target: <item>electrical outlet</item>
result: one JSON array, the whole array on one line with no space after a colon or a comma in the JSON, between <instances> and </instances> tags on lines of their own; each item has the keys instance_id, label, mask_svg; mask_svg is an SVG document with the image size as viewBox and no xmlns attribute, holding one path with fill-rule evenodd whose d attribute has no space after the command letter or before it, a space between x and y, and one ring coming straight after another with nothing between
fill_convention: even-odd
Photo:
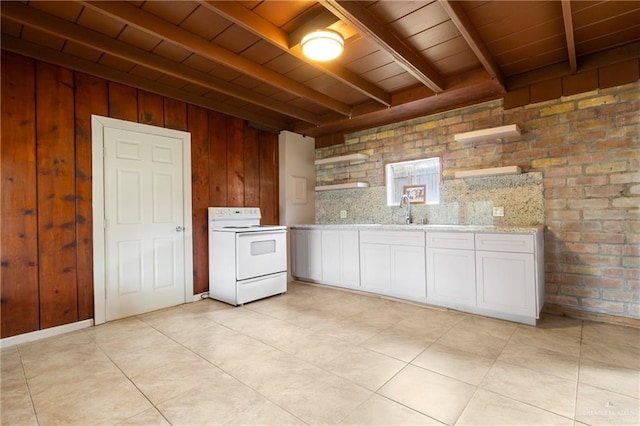
<instances>
[{"instance_id":1,"label":"electrical outlet","mask_svg":"<svg viewBox=\"0 0 640 426\"><path fill-rule=\"evenodd\" d=\"M493 207L493 216L496 217L503 217L504 215L504 207Z\"/></svg>"},{"instance_id":2,"label":"electrical outlet","mask_svg":"<svg viewBox=\"0 0 640 426\"><path fill-rule=\"evenodd\" d=\"M347 211L345 210L340 210L340 218L342 219L346 219L347 217Z\"/></svg>"}]
</instances>

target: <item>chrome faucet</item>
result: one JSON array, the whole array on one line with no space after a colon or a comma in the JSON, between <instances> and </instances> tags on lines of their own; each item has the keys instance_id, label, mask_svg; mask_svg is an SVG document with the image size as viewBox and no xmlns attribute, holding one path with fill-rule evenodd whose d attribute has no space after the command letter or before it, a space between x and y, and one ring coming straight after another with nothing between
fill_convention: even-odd
<instances>
[{"instance_id":1,"label":"chrome faucet","mask_svg":"<svg viewBox=\"0 0 640 426\"><path fill-rule=\"evenodd\" d=\"M411 221L411 205L410 200L407 194L403 194L400 201L399 207L402 207L404 201L406 204L405 223L410 225Z\"/></svg>"}]
</instances>

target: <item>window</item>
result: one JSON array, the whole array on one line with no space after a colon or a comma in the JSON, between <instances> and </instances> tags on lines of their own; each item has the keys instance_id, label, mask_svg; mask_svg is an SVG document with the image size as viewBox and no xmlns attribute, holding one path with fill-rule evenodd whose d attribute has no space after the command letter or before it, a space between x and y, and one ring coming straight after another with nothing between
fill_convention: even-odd
<instances>
[{"instance_id":1,"label":"window","mask_svg":"<svg viewBox=\"0 0 640 426\"><path fill-rule=\"evenodd\" d=\"M417 187L421 195L417 202L422 203L422 196L425 204L438 204L440 195L440 158L428 158L426 159L400 162L387 164L385 167L385 175L387 191L387 205L391 206L399 204L401 197L405 192L413 192ZM424 195L419 189L424 184Z\"/></svg>"}]
</instances>

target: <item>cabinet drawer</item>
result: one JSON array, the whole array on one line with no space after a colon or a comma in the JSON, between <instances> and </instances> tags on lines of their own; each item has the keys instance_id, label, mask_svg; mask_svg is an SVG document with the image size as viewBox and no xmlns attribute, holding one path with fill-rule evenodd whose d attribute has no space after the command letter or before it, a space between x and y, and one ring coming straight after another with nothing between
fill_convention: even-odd
<instances>
[{"instance_id":1,"label":"cabinet drawer","mask_svg":"<svg viewBox=\"0 0 640 426\"><path fill-rule=\"evenodd\" d=\"M379 244L394 245L403 245L424 247L425 243L425 233L422 231L360 231L360 242L363 243Z\"/></svg>"},{"instance_id":2,"label":"cabinet drawer","mask_svg":"<svg viewBox=\"0 0 640 426\"><path fill-rule=\"evenodd\" d=\"M528 253L534 253L534 236L530 234L504 234L478 233L475 236L476 250L481 251L494 251L505 252Z\"/></svg>"},{"instance_id":3,"label":"cabinet drawer","mask_svg":"<svg viewBox=\"0 0 640 426\"><path fill-rule=\"evenodd\" d=\"M426 232L426 248L465 249L473 250L475 245L474 240L474 233L447 232Z\"/></svg>"}]
</instances>

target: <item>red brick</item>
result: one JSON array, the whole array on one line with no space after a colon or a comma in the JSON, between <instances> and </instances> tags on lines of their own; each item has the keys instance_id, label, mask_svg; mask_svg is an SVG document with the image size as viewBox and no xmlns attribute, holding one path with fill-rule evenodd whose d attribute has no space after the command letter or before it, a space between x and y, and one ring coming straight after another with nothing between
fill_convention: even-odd
<instances>
[{"instance_id":1,"label":"red brick","mask_svg":"<svg viewBox=\"0 0 640 426\"><path fill-rule=\"evenodd\" d=\"M559 210L552 210L546 212L546 217L550 220L558 219L559 220L579 220L580 216L579 211Z\"/></svg>"},{"instance_id":2,"label":"red brick","mask_svg":"<svg viewBox=\"0 0 640 426\"><path fill-rule=\"evenodd\" d=\"M583 198L584 194L583 188L577 187L565 187L563 188L550 188L545 190L545 198L550 199L564 198L579 199Z\"/></svg>"},{"instance_id":3,"label":"red brick","mask_svg":"<svg viewBox=\"0 0 640 426\"><path fill-rule=\"evenodd\" d=\"M561 136L553 136L541 137L537 138L531 142L531 148L546 148L551 146L555 147L563 144L566 137L566 133Z\"/></svg>"},{"instance_id":4,"label":"red brick","mask_svg":"<svg viewBox=\"0 0 640 426\"><path fill-rule=\"evenodd\" d=\"M598 244L579 243L567 242L564 239L565 243L565 247L570 251L574 253L598 253L599 249Z\"/></svg>"},{"instance_id":5,"label":"red brick","mask_svg":"<svg viewBox=\"0 0 640 426\"><path fill-rule=\"evenodd\" d=\"M559 293L563 295L570 296L584 297L597 298L601 295L597 288L592 288L581 286L568 286L564 285L559 288Z\"/></svg>"},{"instance_id":6,"label":"red brick","mask_svg":"<svg viewBox=\"0 0 640 426\"><path fill-rule=\"evenodd\" d=\"M599 252L602 254L616 255L620 255L622 254L624 245L620 244L600 244L599 247Z\"/></svg>"},{"instance_id":7,"label":"red brick","mask_svg":"<svg viewBox=\"0 0 640 426\"><path fill-rule=\"evenodd\" d=\"M549 177L564 176L571 176L582 175L582 166L568 166L566 167L549 168L545 173L545 176Z\"/></svg>"},{"instance_id":8,"label":"red brick","mask_svg":"<svg viewBox=\"0 0 640 426\"><path fill-rule=\"evenodd\" d=\"M601 150L605 150L607 151L615 149L624 148L628 148L632 146L632 140L629 138L622 139L611 139L592 142L590 145L590 151Z\"/></svg>"},{"instance_id":9,"label":"red brick","mask_svg":"<svg viewBox=\"0 0 640 426\"><path fill-rule=\"evenodd\" d=\"M564 178L560 177L562 178L543 178L543 186L546 188L561 187L565 187L568 181L568 179Z\"/></svg>"},{"instance_id":10,"label":"red brick","mask_svg":"<svg viewBox=\"0 0 640 426\"><path fill-rule=\"evenodd\" d=\"M606 300L619 301L635 303L640 303L640 295L636 292L630 291L608 290L604 290L602 296L602 298Z\"/></svg>"},{"instance_id":11,"label":"red brick","mask_svg":"<svg viewBox=\"0 0 640 426\"><path fill-rule=\"evenodd\" d=\"M545 300L549 303L561 305L576 306L578 305L578 300L576 297L562 296L550 295L546 295Z\"/></svg>"},{"instance_id":12,"label":"red brick","mask_svg":"<svg viewBox=\"0 0 640 426\"><path fill-rule=\"evenodd\" d=\"M637 125L640 121L640 117L637 113L637 109L636 108L636 113L627 115L620 116L616 117L615 125L619 127Z\"/></svg>"},{"instance_id":13,"label":"red brick","mask_svg":"<svg viewBox=\"0 0 640 426\"><path fill-rule=\"evenodd\" d=\"M610 183L614 184L635 183L640 182L640 172L629 172L625 173L619 173L610 175L609 180L610 178Z\"/></svg>"},{"instance_id":14,"label":"red brick","mask_svg":"<svg viewBox=\"0 0 640 426\"><path fill-rule=\"evenodd\" d=\"M551 148L549 150L549 156L556 156L558 157L575 155L588 152L588 148L586 144L573 144L569 145L564 145L559 147Z\"/></svg>"},{"instance_id":15,"label":"red brick","mask_svg":"<svg viewBox=\"0 0 640 426\"><path fill-rule=\"evenodd\" d=\"M583 218L586 220L624 220L626 217L626 211L622 210L604 209L602 210L591 210L593 211L585 210L583 213Z\"/></svg>"},{"instance_id":16,"label":"red brick","mask_svg":"<svg viewBox=\"0 0 640 426\"><path fill-rule=\"evenodd\" d=\"M604 152L589 154L578 155L570 157L568 159L569 164L586 164L600 162L608 160L608 154Z\"/></svg>"},{"instance_id":17,"label":"red brick","mask_svg":"<svg viewBox=\"0 0 640 426\"><path fill-rule=\"evenodd\" d=\"M613 243L624 243L625 238L624 234L616 233L617 234L607 233L583 233L582 240L586 242Z\"/></svg>"},{"instance_id":18,"label":"red brick","mask_svg":"<svg viewBox=\"0 0 640 426\"><path fill-rule=\"evenodd\" d=\"M500 147L501 151L506 153L522 151L523 150L527 150L529 147L529 143L525 142L513 142L509 143L505 143L500 145Z\"/></svg>"},{"instance_id":19,"label":"red brick","mask_svg":"<svg viewBox=\"0 0 640 426\"><path fill-rule=\"evenodd\" d=\"M581 285L589 287L606 288L623 288L623 284L624 280L621 278L600 277L582 275L568 274L558 274L554 281L561 284L566 284Z\"/></svg>"},{"instance_id":20,"label":"red brick","mask_svg":"<svg viewBox=\"0 0 640 426\"><path fill-rule=\"evenodd\" d=\"M586 298L581 300L582 306L587 307L594 308L601 311L620 313L624 312L624 304L618 302L606 301L595 299Z\"/></svg>"},{"instance_id":21,"label":"red brick","mask_svg":"<svg viewBox=\"0 0 640 426\"><path fill-rule=\"evenodd\" d=\"M598 175L596 176L583 176L573 177L567 178L566 182L568 186L574 186L587 187L604 185L608 183L608 175Z\"/></svg>"},{"instance_id":22,"label":"red brick","mask_svg":"<svg viewBox=\"0 0 640 426\"><path fill-rule=\"evenodd\" d=\"M574 209L606 209L609 205L609 199L594 198L591 199L572 200L570 204L569 208Z\"/></svg>"},{"instance_id":23,"label":"red brick","mask_svg":"<svg viewBox=\"0 0 640 426\"><path fill-rule=\"evenodd\" d=\"M581 255L580 260L584 263L589 265L606 266L616 266L620 265L620 256L591 255Z\"/></svg>"},{"instance_id":24,"label":"red brick","mask_svg":"<svg viewBox=\"0 0 640 426\"><path fill-rule=\"evenodd\" d=\"M609 198L619 196L623 193L624 189L621 185L607 185L603 186L585 187L585 195L588 197L596 197Z\"/></svg>"}]
</instances>

